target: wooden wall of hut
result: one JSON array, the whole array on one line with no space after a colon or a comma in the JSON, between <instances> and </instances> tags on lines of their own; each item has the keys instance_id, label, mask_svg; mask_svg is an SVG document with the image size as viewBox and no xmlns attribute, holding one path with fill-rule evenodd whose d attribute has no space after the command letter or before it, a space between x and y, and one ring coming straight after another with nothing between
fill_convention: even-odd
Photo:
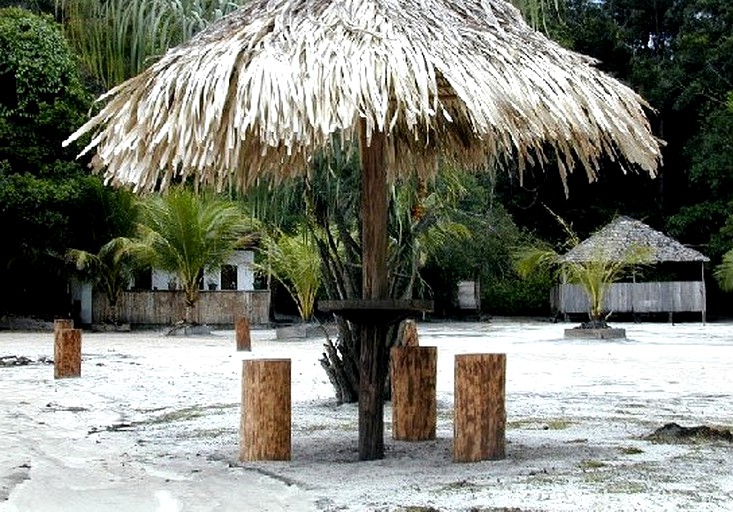
<instances>
[{"instance_id":1,"label":"wooden wall of hut","mask_svg":"<svg viewBox=\"0 0 733 512\"><path fill-rule=\"evenodd\" d=\"M615 283L609 287L604 303L604 310L619 313L658 313L699 312L705 314L706 308L705 285L700 281L671 281L667 282ZM552 289L550 300L553 311L563 314L585 313L589 312L589 302L586 294L580 285L574 284L563 284Z\"/></svg>"},{"instance_id":2,"label":"wooden wall of hut","mask_svg":"<svg viewBox=\"0 0 733 512\"><path fill-rule=\"evenodd\" d=\"M242 291L217 290L219 291L201 291L199 300L192 313L192 320L198 323L233 328L238 318L246 316L250 325L266 324L269 320L269 301L270 295L268 290ZM155 291L135 291L123 292L118 303L117 316L120 322L129 323L133 325L171 325L184 318L184 297L182 291L153 290ZM93 296L92 313L93 323L102 323L111 316L106 295L94 292Z\"/></svg>"}]
</instances>

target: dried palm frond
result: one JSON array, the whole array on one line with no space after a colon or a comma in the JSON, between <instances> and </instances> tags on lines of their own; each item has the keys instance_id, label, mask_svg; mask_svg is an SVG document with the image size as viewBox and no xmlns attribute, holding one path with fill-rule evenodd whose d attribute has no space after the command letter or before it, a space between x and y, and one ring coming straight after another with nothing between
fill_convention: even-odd
<instances>
[{"instance_id":1,"label":"dried palm frond","mask_svg":"<svg viewBox=\"0 0 733 512\"><path fill-rule=\"evenodd\" d=\"M106 181L143 190L165 187L173 178L194 176L197 183L221 187L234 185L245 188L267 174L279 179L304 172L315 151L328 150L336 139L345 145L358 143L360 126L364 123L368 141L375 130L387 132L387 162L391 178L416 173L424 177L434 173L439 156L461 165L477 168L498 160L516 160L521 173L526 166L557 159L562 179L579 163L591 180L596 178L604 154L653 175L660 160L660 142L652 135L644 111L645 101L626 86L595 69L593 60L564 49L528 27L516 9L503 0L261 0L252 2L208 27L187 43L169 51L150 68L100 97L101 111L69 138L67 143L91 132L92 140L85 151L95 151L94 166L105 171Z\"/></svg>"}]
</instances>

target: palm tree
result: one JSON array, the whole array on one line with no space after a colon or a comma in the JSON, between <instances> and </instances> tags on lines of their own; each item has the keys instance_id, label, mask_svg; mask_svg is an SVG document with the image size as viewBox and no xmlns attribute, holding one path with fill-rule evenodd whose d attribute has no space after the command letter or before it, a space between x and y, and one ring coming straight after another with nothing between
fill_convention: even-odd
<instances>
[{"instance_id":1,"label":"palm tree","mask_svg":"<svg viewBox=\"0 0 733 512\"><path fill-rule=\"evenodd\" d=\"M720 264L715 268L714 275L723 291L733 291L733 249L725 253Z\"/></svg>"},{"instance_id":2,"label":"palm tree","mask_svg":"<svg viewBox=\"0 0 733 512\"><path fill-rule=\"evenodd\" d=\"M142 202L142 220L134 247L135 253L148 265L175 274L183 288L185 300L185 324L191 324L191 312L198 300L201 277L206 269L217 268L224 264L234 249L248 241L245 235L250 227L245 215L235 203L205 195L199 196L185 188L177 188L162 196L150 196Z\"/></svg>"},{"instance_id":3,"label":"palm tree","mask_svg":"<svg viewBox=\"0 0 733 512\"><path fill-rule=\"evenodd\" d=\"M131 250L131 244L129 239L122 237L117 237L104 244L96 254L82 250L72 249L67 252L67 257L75 264L77 269L85 276L92 280L94 286L105 293L110 307L110 318L106 320L113 324L118 324L118 313L117 308L120 295L130 283L135 267L135 263Z\"/></svg>"},{"instance_id":4,"label":"palm tree","mask_svg":"<svg viewBox=\"0 0 733 512\"><path fill-rule=\"evenodd\" d=\"M631 248L623 258L611 258L600 249L588 259L576 260L561 257L556 251L548 246L529 247L518 250L515 256L515 267L519 275L524 278L539 271L554 270L556 275L560 276L563 282L576 283L580 285L586 294L590 304L588 313L590 321L582 326L589 328L608 328L605 317L604 302L609 286L621 278L631 269L649 262L648 251L638 248ZM567 222L552 212L550 212L562 226L568 237L565 247L574 248L580 244L580 239Z\"/></svg>"},{"instance_id":5,"label":"palm tree","mask_svg":"<svg viewBox=\"0 0 733 512\"><path fill-rule=\"evenodd\" d=\"M300 229L295 234L287 234L280 231L271 236L265 236L262 240L267 261L261 268L268 272L284 286L295 301L302 321L309 321L314 314L316 296L321 284L320 259L317 246L308 232Z\"/></svg>"}]
</instances>

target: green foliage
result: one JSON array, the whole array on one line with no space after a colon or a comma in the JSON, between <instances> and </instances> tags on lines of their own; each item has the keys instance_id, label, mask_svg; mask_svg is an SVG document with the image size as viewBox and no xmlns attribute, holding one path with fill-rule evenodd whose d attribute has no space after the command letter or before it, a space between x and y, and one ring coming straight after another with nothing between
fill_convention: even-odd
<instances>
[{"instance_id":1,"label":"green foliage","mask_svg":"<svg viewBox=\"0 0 733 512\"><path fill-rule=\"evenodd\" d=\"M7 164L0 164L0 223L8 228L0 248L0 276L6 289L0 307L17 313L47 315L67 314L66 281L68 270L63 257L69 246L95 251L112 236L125 233L123 218L112 212L124 211L119 192L105 188L96 177L70 173L52 180L31 175L6 173ZM114 214L114 222L109 218Z\"/></svg>"},{"instance_id":2,"label":"green foliage","mask_svg":"<svg viewBox=\"0 0 733 512\"><path fill-rule=\"evenodd\" d=\"M40 16L18 8L0 9L0 79L4 93L0 102L0 116L6 118L14 116L31 117L38 114L43 103L52 103L66 91L78 85L77 72L74 59L60 31L51 17L46 15Z\"/></svg>"},{"instance_id":3,"label":"green foliage","mask_svg":"<svg viewBox=\"0 0 733 512\"><path fill-rule=\"evenodd\" d=\"M99 80L103 89L107 89L140 72L169 48L189 39L213 20L237 8L241 1L222 0L57 0L57 4L64 19L64 29L89 74Z\"/></svg>"},{"instance_id":4,"label":"green foliage","mask_svg":"<svg viewBox=\"0 0 733 512\"><path fill-rule=\"evenodd\" d=\"M559 0L511 0L511 3L515 5L522 13L528 24L537 30L542 30L548 34L556 32L556 27L562 18L561 9L566 3Z\"/></svg>"},{"instance_id":5,"label":"green foliage","mask_svg":"<svg viewBox=\"0 0 733 512\"><path fill-rule=\"evenodd\" d=\"M117 324L117 303L122 292L126 289L132 278L136 267L131 249L132 245L129 239L122 237L117 237L104 244L96 254L82 250L74 249L69 250L67 254L68 259L75 264L76 268L84 278L91 280L95 287L105 293L113 314L109 321Z\"/></svg>"},{"instance_id":6,"label":"green foliage","mask_svg":"<svg viewBox=\"0 0 733 512\"><path fill-rule=\"evenodd\" d=\"M537 315L550 316L549 299L549 293L554 283L550 276L537 271L525 279L508 276L499 280L482 284L481 293L482 309L490 311L494 315L510 316L523 315Z\"/></svg>"},{"instance_id":7,"label":"green foliage","mask_svg":"<svg viewBox=\"0 0 733 512\"><path fill-rule=\"evenodd\" d=\"M448 220L461 226L464 231L443 238L431 246L421 274L432 290L436 311L442 315L449 315L455 309L457 284L461 280L478 280L480 284L483 310L495 314L515 314L542 309L540 303L546 306L548 292L540 285L538 290L517 279L512 263L513 247L533 243L534 239L518 228L501 204L497 202L494 191L495 177L490 174L457 173L457 178L463 187L451 187L455 191L460 192L454 199L452 208L444 210L444 215ZM439 176L436 185L436 196L440 197L446 194L442 182L446 177Z\"/></svg>"},{"instance_id":8,"label":"green foliage","mask_svg":"<svg viewBox=\"0 0 733 512\"><path fill-rule=\"evenodd\" d=\"M53 14L55 10L55 0L0 0L0 8L15 7L23 8L38 14L42 13Z\"/></svg>"},{"instance_id":9,"label":"green foliage","mask_svg":"<svg viewBox=\"0 0 733 512\"><path fill-rule=\"evenodd\" d=\"M204 270L221 267L238 245L244 244L247 240L245 236L250 226L243 211L234 203L205 195L199 196L184 188L170 190L166 195L147 197L141 204L141 222L138 235L132 248L134 254L142 263L176 274L184 290L187 316L185 320L189 322L190 309L198 302L200 280Z\"/></svg>"},{"instance_id":10,"label":"green foliage","mask_svg":"<svg viewBox=\"0 0 733 512\"><path fill-rule=\"evenodd\" d=\"M18 173L29 172L35 175L53 176L57 160L72 161L75 149L62 150L61 142L83 119L89 104L89 97L85 94L78 77L75 58L52 18L48 16L39 16L18 8L0 9L0 89L4 92L0 97L0 161L8 161L11 171Z\"/></svg>"},{"instance_id":11,"label":"green foliage","mask_svg":"<svg viewBox=\"0 0 733 512\"><path fill-rule=\"evenodd\" d=\"M715 268L714 275L718 281L722 289L726 291L733 291L733 250L729 250L723 257L722 262Z\"/></svg>"},{"instance_id":12,"label":"green foliage","mask_svg":"<svg viewBox=\"0 0 733 512\"><path fill-rule=\"evenodd\" d=\"M258 267L269 273L284 285L295 302L302 320L307 321L313 316L316 298L321 284L321 264L318 248L310 234L302 229L293 234L287 234L280 231L270 236L263 237L262 244L267 261Z\"/></svg>"}]
</instances>

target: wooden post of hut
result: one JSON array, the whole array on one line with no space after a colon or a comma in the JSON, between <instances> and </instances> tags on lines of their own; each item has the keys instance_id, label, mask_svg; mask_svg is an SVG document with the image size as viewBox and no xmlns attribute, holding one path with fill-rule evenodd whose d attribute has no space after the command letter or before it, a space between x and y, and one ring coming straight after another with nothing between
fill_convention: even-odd
<instances>
[{"instance_id":1,"label":"wooden post of hut","mask_svg":"<svg viewBox=\"0 0 733 512\"><path fill-rule=\"evenodd\" d=\"M274 460L290 460L291 456L291 359L258 359L243 361L241 428L239 461Z\"/></svg>"},{"instance_id":2,"label":"wooden post of hut","mask_svg":"<svg viewBox=\"0 0 733 512\"><path fill-rule=\"evenodd\" d=\"M484 460L496 460L505 458L505 426L506 422L505 395L506 354L467 354L455 356L454 450L454 462L474 462Z\"/></svg>"},{"instance_id":3,"label":"wooden post of hut","mask_svg":"<svg viewBox=\"0 0 733 512\"><path fill-rule=\"evenodd\" d=\"M435 440L437 415L436 396L437 364L437 347L426 347L406 346L404 347L393 347L391 351L392 417L392 437L397 440L413 441Z\"/></svg>"},{"instance_id":4,"label":"wooden post of hut","mask_svg":"<svg viewBox=\"0 0 733 512\"><path fill-rule=\"evenodd\" d=\"M79 329L65 328L67 329L60 329L55 336L54 345L54 379L80 377L81 373L81 337L82 331Z\"/></svg>"},{"instance_id":5,"label":"wooden post of hut","mask_svg":"<svg viewBox=\"0 0 733 512\"><path fill-rule=\"evenodd\" d=\"M251 351L251 339L249 322L246 317L239 317L236 322L236 343L237 351Z\"/></svg>"}]
</instances>

